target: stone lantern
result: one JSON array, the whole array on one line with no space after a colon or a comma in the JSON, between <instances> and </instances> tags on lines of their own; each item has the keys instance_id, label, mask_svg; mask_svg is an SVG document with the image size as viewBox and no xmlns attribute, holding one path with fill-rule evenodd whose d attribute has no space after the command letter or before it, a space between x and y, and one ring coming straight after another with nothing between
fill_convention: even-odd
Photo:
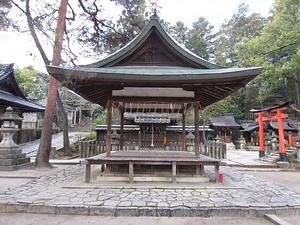
<instances>
[{"instance_id":1,"label":"stone lantern","mask_svg":"<svg viewBox=\"0 0 300 225\"><path fill-rule=\"evenodd\" d=\"M214 138L215 142L220 142L221 139L218 135Z\"/></svg>"},{"instance_id":2,"label":"stone lantern","mask_svg":"<svg viewBox=\"0 0 300 225\"><path fill-rule=\"evenodd\" d=\"M22 152L18 145L14 142L13 137L14 133L15 133L19 130L16 126L16 122L20 121L23 119L22 118L13 113L13 109L11 107L7 107L5 114L0 115L0 120L2 123L0 130L2 134L3 138L0 144L0 170L12 170L20 168L20 165L29 164L30 160L30 158L26 158L26 154Z\"/></svg>"},{"instance_id":3,"label":"stone lantern","mask_svg":"<svg viewBox=\"0 0 300 225\"><path fill-rule=\"evenodd\" d=\"M297 150L297 159L300 160L300 135L299 132L296 138L296 142L295 146Z\"/></svg>"},{"instance_id":4,"label":"stone lantern","mask_svg":"<svg viewBox=\"0 0 300 225\"><path fill-rule=\"evenodd\" d=\"M237 140L236 143L236 149L245 149L246 142L244 137L243 136L242 134Z\"/></svg>"},{"instance_id":5,"label":"stone lantern","mask_svg":"<svg viewBox=\"0 0 300 225\"><path fill-rule=\"evenodd\" d=\"M277 151L278 149L279 144L278 140L278 136L274 133L276 132L272 132L271 139L271 144L273 152Z\"/></svg>"},{"instance_id":6,"label":"stone lantern","mask_svg":"<svg viewBox=\"0 0 300 225\"><path fill-rule=\"evenodd\" d=\"M111 140L112 150L114 151L118 150L118 148L120 136L115 129L114 131L113 129L113 133L111 135Z\"/></svg>"},{"instance_id":7,"label":"stone lantern","mask_svg":"<svg viewBox=\"0 0 300 225\"><path fill-rule=\"evenodd\" d=\"M194 141L195 137L192 133L190 130L186 136L186 147L188 152L193 152L194 150Z\"/></svg>"},{"instance_id":8,"label":"stone lantern","mask_svg":"<svg viewBox=\"0 0 300 225\"><path fill-rule=\"evenodd\" d=\"M18 145L14 142L13 137L14 133L20 130L17 128L16 127L16 122L22 120L22 118L17 115L13 113L13 109L10 107L9 106L6 110L6 111L4 114L0 115L0 121L3 121L0 130L3 136L3 138L0 144L0 148L5 147L18 147Z\"/></svg>"},{"instance_id":9,"label":"stone lantern","mask_svg":"<svg viewBox=\"0 0 300 225\"><path fill-rule=\"evenodd\" d=\"M272 143L271 142L272 138L268 132L265 137L265 141L264 145L266 146L265 150L265 154L268 155L270 154L270 151Z\"/></svg>"}]
</instances>

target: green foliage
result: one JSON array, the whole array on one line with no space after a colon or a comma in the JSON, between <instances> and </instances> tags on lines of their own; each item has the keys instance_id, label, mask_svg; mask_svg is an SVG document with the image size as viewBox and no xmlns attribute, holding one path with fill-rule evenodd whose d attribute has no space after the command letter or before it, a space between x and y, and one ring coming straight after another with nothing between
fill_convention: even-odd
<instances>
[{"instance_id":1,"label":"green foliage","mask_svg":"<svg viewBox=\"0 0 300 225\"><path fill-rule=\"evenodd\" d=\"M192 51L192 52L205 59L210 59L213 52L213 41L214 36L212 33L214 26L209 23L205 18L201 17L197 21L193 23L193 27L192 28L188 33L186 43L186 47Z\"/></svg>"},{"instance_id":2,"label":"green foliage","mask_svg":"<svg viewBox=\"0 0 300 225\"><path fill-rule=\"evenodd\" d=\"M85 136L85 140L95 140L96 138L96 133L97 132L93 131L92 132L88 134Z\"/></svg>"},{"instance_id":3,"label":"green foliage","mask_svg":"<svg viewBox=\"0 0 300 225\"><path fill-rule=\"evenodd\" d=\"M17 81L20 88L27 99L31 101L35 101L42 100L46 98L46 88L47 90L46 84L44 80L40 74L35 70L29 67L21 69L15 69L15 77Z\"/></svg>"},{"instance_id":4,"label":"green foliage","mask_svg":"<svg viewBox=\"0 0 300 225\"><path fill-rule=\"evenodd\" d=\"M228 96L228 97L213 104L208 106L203 110L204 118L206 118L207 121L209 118L216 117L228 114L228 113L232 113L234 117L238 118L242 118L243 117L243 113L240 109L238 102L233 96Z\"/></svg>"},{"instance_id":5,"label":"green foliage","mask_svg":"<svg viewBox=\"0 0 300 225\"><path fill-rule=\"evenodd\" d=\"M168 31L175 40L197 55L205 59L210 59L213 52L213 41L214 36L212 33L214 27L204 18L200 17L197 21L193 23L192 29L188 29L183 22L179 21L174 25L172 26L167 23L166 24Z\"/></svg>"},{"instance_id":6,"label":"green foliage","mask_svg":"<svg viewBox=\"0 0 300 225\"><path fill-rule=\"evenodd\" d=\"M299 67L300 57L299 59L300 41L299 33L300 25L300 2L295 0L277 0L274 5L273 16L269 22L266 25L261 35L251 38L244 39L242 44L239 45L240 48L239 55L240 62L245 65L249 65L253 66L262 65L264 69L263 73L252 82L252 85L256 85L259 89L257 99L262 105L270 105L278 102L287 101L294 97L299 106L298 81L299 73Z\"/></svg>"},{"instance_id":7,"label":"green foliage","mask_svg":"<svg viewBox=\"0 0 300 225\"><path fill-rule=\"evenodd\" d=\"M255 13L249 16L247 14L249 10L249 6L245 4L241 4L238 8L237 12L233 15L231 19L222 24L220 29L216 36L215 45L215 59L218 64L225 66L233 67L237 65L239 60L238 55L239 49L237 45L238 43L242 42L243 38L252 38L258 36L262 31L266 21L260 14Z\"/></svg>"},{"instance_id":8,"label":"green foliage","mask_svg":"<svg viewBox=\"0 0 300 225\"><path fill-rule=\"evenodd\" d=\"M92 116L93 126L96 127L97 125L101 125L106 124L106 110L102 108L104 107L102 107L100 106L95 109L94 110L92 114Z\"/></svg>"},{"instance_id":9,"label":"green foliage","mask_svg":"<svg viewBox=\"0 0 300 225\"><path fill-rule=\"evenodd\" d=\"M106 115L101 115L101 116L96 118L93 123L95 127L97 125L102 125L107 124L106 121Z\"/></svg>"},{"instance_id":10,"label":"green foliage","mask_svg":"<svg viewBox=\"0 0 300 225\"><path fill-rule=\"evenodd\" d=\"M181 44L185 44L186 41L188 28L185 26L183 22L179 21L175 24L176 25L171 26L167 29L170 34L177 42Z\"/></svg>"},{"instance_id":11,"label":"green foliage","mask_svg":"<svg viewBox=\"0 0 300 225\"><path fill-rule=\"evenodd\" d=\"M121 15L117 21L116 20L115 29L108 30L108 31L105 35L105 39L101 47L102 51L111 53L122 47L132 40L137 34L139 34L145 25L146 20L149 16L149 12L146 9L146 5L145 0L127 0L125 1L119 1L119 4L123 6L123 9Z\"/></svg>"},{"instance_id":12,"label":"green foliage","mask_svg":"<svg viewBox=\"0 0 300 225\"><path fill-rule=\"evenodd\" d=\"M18 29L18 26L13 22L12 18L9 17L9 14L12 8L12 4L10 0L1 0L0 3L0 30L2 31L6 31L11 27L17 29Z\"/></svg>"},{"instance_id":13,"label":"green foliage","mask_svg":"<svg viewBox=\"0 0 300 225\"><path fill-rule=\"evenodd\" d=\"M204 114L209 116L210 117L215 117L219 116L224 115L228 112L228 107L229 103L228 99L223 99L225 100L221 100L213 104L206 107L203 111Z\"/></svg>"},{"instance_id":14,"label":"green foliage","mask_svg":"<svg viewBox=\"0 0 300 225\"><path fill-rule=\"evenodd\" d=\"M101 115L105 115L105 109L101 106L97 106L94 110L93 108L92 117L93 120L97 118L103 116Z\"/></svg>"}]
</instances>

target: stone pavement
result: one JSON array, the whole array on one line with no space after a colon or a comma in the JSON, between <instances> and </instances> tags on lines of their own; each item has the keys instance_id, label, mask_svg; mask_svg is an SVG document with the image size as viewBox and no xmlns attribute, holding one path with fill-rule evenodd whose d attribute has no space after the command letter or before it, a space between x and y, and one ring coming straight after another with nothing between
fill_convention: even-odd
<instances>
[{"instance_id":1,"label":"stone pavement","mask_svg":"<svg viewBox=\"0 0 300 225\"><path fill-rule=\"evenodd\" d=\"M78 164L67 166L59 166L51 171L36 171L24 170L0 173L0 180L15 176L21 178L28 178L10 188L0 190L0 213L39 213L57 215L90 215L113 216L155 216L180 217L195 216L199 217L226 216L242 217L259 216L266 214L298 214L300 210L300 193L293 191L286 187L253 176L246 172L238 171L234 166L245 166L267 167L266 162L259 162L257 152L240 151L228 152L228 166L221 166L220 171L224 176L224 182L220 184L211 182L195 183L178 183L174 184L166 182L138 182L134 184L130 184L123 182L97 182L96 177L99 173L99 166L92 165L92 182L88 184L84 182L85 178L85 167ZM205 166L205 174L209 177L213 177L213 167ZM73 162L78 163L79 160Z\"/></svg>"},{"instance_id":2,"label":"stone pavement","mask_svg":"<svg viewBox=\"0 0 300 225\"><path fill-rule=\"evenodd\" d=\"M11 190L7 190L0 194L0 213L8 212L12 213L19 212L54 214L83 215L122 216L200 216L204 217L213 216L261 216L265 214L300 213L300 194L290 190L282 186L265 181L248 174L239 172L229 167L221 167L221 173L223 173L225 182L221 184L217 184L210 182L198 184L192 183L178 183L180 184L143 182L134 184L122 183L97 183L94 178L90 184L84 183L84 178L85 166L74 165L52 174L36 178ZM93 168L93 175L97 174L98 169L95 165ZM207 168L205 172L210 175L212 168Z\"/></svg>"},{"instance_id":3,"label":"stone pavement","mask_svg":"<svg viewBox=\"0 0 300 225\"><path fill-rule=\"evenodd\" d=\"M227 159L222 161L228 166L235 167L260 168L275 168L278 167L274 164L269 162L263 161L259 159L259 155L258 151L235 150L234 150L231 150L227 151Z\"/></svg>"},{"instance_id":4,"label":"stone pavement","mask_svg":"<svg viewBox=\"0 0 300 225\"><path fill-rule=\"evenodd\" d=\"M37 153L39 146L40 139L38 139L33 141L24 143L19 145L22 149L22 151L24 154L25 152L27 157L35 157ZM62 132L59 132L59 133L52 135L52 141L51 146L56 148L56 150L63 148L63 139ZM81 132L73 131L69 131L69 140L70 144L74 143L84 137L84 135L88 132Z\"/></svg>"}]
</instances>

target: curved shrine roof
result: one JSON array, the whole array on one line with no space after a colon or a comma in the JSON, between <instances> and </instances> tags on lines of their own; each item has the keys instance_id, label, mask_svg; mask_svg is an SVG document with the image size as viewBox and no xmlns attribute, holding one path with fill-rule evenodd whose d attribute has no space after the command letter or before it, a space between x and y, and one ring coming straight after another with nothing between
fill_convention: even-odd
<instances>
[{"instance_id":1,"label":"curved shrine roof","mask_svg":"<svg viewBox=\"0 0 300 225\"><path fill-rule=\"evenodd\" d=\"M176 112L180 113L190 107L192 102L197 102L203 108L215 102L224 98L245 85L259 74L261 73L262 67L244 68L225 68L207 61L189 51L176 42L165 30L158 17L155 14L140 34L125 46L113 54L104 59L88 65L73 67L63 67L47 66L48 72L65 86L92 102L99 104L105 107L108 101L114 102L115 106L123 108L125 112L146 112L171 113Z\"/></svg>"},{"instance_id":2,"label":"curved shrine roof","mask_svg":"<svg viewBox=\"0 0 300 225\"><path fill-rule=\"evenodd\" d=\"M9 106L20 109L23 112L34 112L43 111L46 109L45 108L32 102L28 101L20 89L15 79L13 65L14 67L14 64L10 64L5 67L6 68L0 69L0 105L5 108Z\"/></svg>"},{"instance_id":3,"label":"curved shrine roof","mask_svg":"<svg viewBox=\"0 0 300 225\"><path fill-rule=\"evenodd\" d=\"M226 115L226 116L213 117L211 120L212 125L215 127L240 127L241 125L237 123L236 122L234 117L230 115Z\"/></svg>"}]
</instances>

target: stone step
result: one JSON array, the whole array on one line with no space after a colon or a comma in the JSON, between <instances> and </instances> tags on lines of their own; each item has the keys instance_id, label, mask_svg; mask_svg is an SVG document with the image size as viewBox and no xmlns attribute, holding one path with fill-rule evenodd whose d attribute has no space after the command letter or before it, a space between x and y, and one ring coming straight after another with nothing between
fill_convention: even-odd
<instances>
[{"instance_id":1,"label":"stone step","mask_svg":"<svg viewBox=\"0 0 300 225\"><path fill-rule=\"evenodd\" d=\"M134 175L133 180L135 182L172 182L172 177L170 176L151 176L148 174L143 175L139 174L138 175ZM176 178L176 182L180 182L197 183L204 183L209 182L209 177L203 176L195 176L191 177L181 176L177 176ZM96 180L98 181L105 182L117 182L115 181L122 182L128 182L129 180L128 174L127 176L120 176L119 174L116 176L110 175L100 176L102 175L97 176Z\"/></svg>"}]
</instances>

